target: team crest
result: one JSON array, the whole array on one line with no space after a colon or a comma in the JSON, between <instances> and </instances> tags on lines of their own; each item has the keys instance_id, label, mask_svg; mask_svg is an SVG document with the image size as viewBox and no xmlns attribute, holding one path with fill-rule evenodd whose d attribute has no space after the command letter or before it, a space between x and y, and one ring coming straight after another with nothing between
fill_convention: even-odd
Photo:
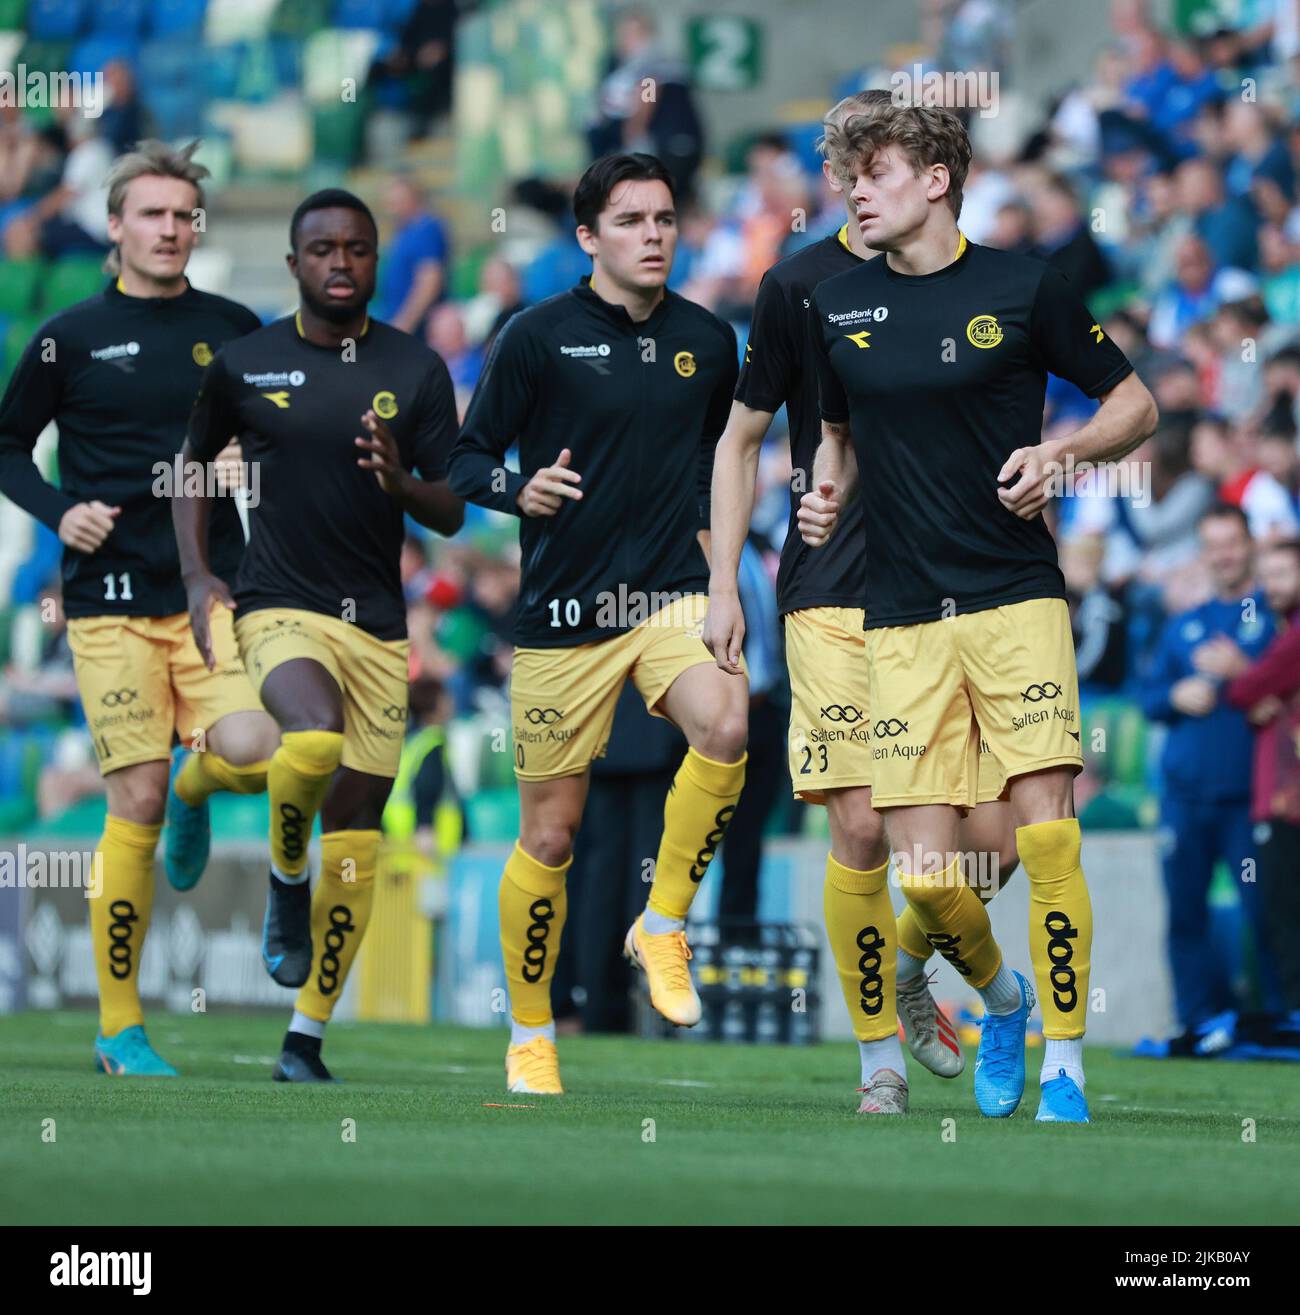
<instances>
[{"instance_id":1,"label":"team crest","mask_svg":"<svg viewBox=\"0 0 1300 1315\"><path fill-rule=\"evenodd\" d=\"M1003 332L996 318L991 315L980 315L971 319L966 328L966 334L969 342L977 348L986 349L995 347L1003 340Z\"/></svg>"},{"instance_id":2,"label":"team crest","mask_svg":"<svg viewBox=\"0 0 1300 1315\"><path fill-rule=\"evenodd\" d=\"M697 365L693 354L689 351L682 350L675 354L673 361L675 370L682 378L690 378L696 373Z\"/></svg>"},{"instance_id":3,"label":"team crest","mask_svg":"<svg viewBox=\"0 0 1300 1315\"><path fill-rule=\"evenodd\" d=\"M394 394L390 391L385 390L377 393L372 400L372 408L381 419L388 420L396 416L398 412L398 405Z\"/></svg>"},{"instance_id":4,"label":"team crest","mask_svg":"<svg viewBox=\"0 0 1300 1315\"><path fill-rule=\"evenodd\" d=\"M213 358L213 353L209 345L205 342L196 342L192 348L192 358L196 365L202 368L208 367Z\"/></svg>"}]
</instances>

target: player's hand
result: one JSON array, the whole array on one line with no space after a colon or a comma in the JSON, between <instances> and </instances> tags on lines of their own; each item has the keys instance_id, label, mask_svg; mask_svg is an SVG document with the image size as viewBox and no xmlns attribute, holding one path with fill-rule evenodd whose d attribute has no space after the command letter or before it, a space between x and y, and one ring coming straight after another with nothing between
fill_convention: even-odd
<instances>
[{"instance_id":1,"label":"player's hand","mask_svg":"<svg viewBox=\"0 0 1300 1315\"><path fill-rule=\"evenodd\" d=\"M999 499L1004 507L1022 519L1031 520L1040 515L1050 496L1048 483L1056 472L1047 468L1053 465L1041 445L1016 449L1007 459L997 477Z\"/></svg>"},{"instance_id":2,"label":"player's hand","mask_svg":"<svg viewBox=\"0 0 1300 1315\"><path fill-rule=\"evenodd\" d=\"M581 475L569 468L572 457L571 449L565 448L560 453L554 465L539 469L519 492L516 501L524 515L529 517L552 516L558 512L565 497L578 502L583 496L582 491L574 486L581 481Z\"/></svg>"},{"instance_id":3,"label":"player's hand","mask_svg":"<svg viewBox=\"0 0 1300 1315\"><path fill-rule=\"evenodd\" d=\"M801 499L797 515L797 522L800 534L804 541L814 547L823 546L829 539L836 525L841 506L838 491L830 481L819 482L816 492L805 493Z\"/></svg>"},{"instance_id":4,"label":"player's hand","mask_svg":"<svg viewBox=\"0 0 1300 1315\"><path fill-rule=\"evenodd\" d=\"M400 493L407 474L402 464L399 450L395 439L385 422L371 409L362 416L361 421L371 437L367 438L358 436L355 440L356 445L369 453L368 457L358 458L357 466L374 471L380 487L391 497Z\"/></svg>"},{"instance_id":5,"label":"player's hand","mask_svg":"<svg viewBox=\"0 0 1300 1315\"><path fill-rule=\"evenodd\" d=\"M1241 674L1250 666L1249 660L1239 647L1225 635L1219 635L1198 646L1191 654L1191 661L1197 672L1208 677L1220 679L1232 679Z\"/></svg>"},{"instance_id":6,"label":"player's hand","mask_svg":"<svg viewBox=\"0 0 1300 1315\"><path fill-rule=\"evenodd\" d=\"M196 645L207 669L213 671L216 665L211 636L210 612L213 605L219 603L234 612L236 604L225 582L210 572L186 582L189 619Z\"/></svg>"},{"instance_id":7,"label":"player's hand","mask_svg":"<svg viewBox=\"0 0 1300 1315\"><path fill-rule=\"evenodd\" d=\"M1247 718L1251 725L1262 727L1266 725L1284 711L1284 705L1280 699L1270 694L1247 710Z\"/></svg>"},{"instance_id":8,"label":"player's hand","mask_svg":"<svg viewBox=\"0 0 1300 1315\"><path fill-rule=\"evenodd\" d=\"M88 554L96 551L107 539L121 510L120 506L109 506L99 501L90 501L77 504L64 513L58 526L58 537L67 546L77 551Z\"/></svg>"},{"instance_id":9,"label":"player's hand","mask_svg":"<svg viewBox=\"0 0 1300 1315\"><path fill-rule=\"evenodd\" d=\"M238 440L231 440L213 459L211 463L217 474L219 488L229 493L236 493L244 487L244 465L242 447Z\"/></svg>"},{"instance_id":10,"label":"player's hand","mask_svg":"<svg viewBox=\"0 0 1300 1315\"><path fill-rule=\"evenodd\" d=\"M718 667L729 674L743 675L740 661L746 629L743 611L737 593L733 591L715 593L711 591L702 633L702 641L715 658Z\"/></svg>"},{"instance_id":11,"label":"player's hand","mask_svg":"<svg viewBox=\"0 0 1300 1315\"><path fill-rule=\"evenodd\" d=\"M1213 709L1217 701L1217 691L1210 681L1200 676L1189 676L1180 680L1173 685L1170 692L1170 701L1173 707L1188 716L1199 717L1208 715Z\"/></svg>"}]
</instances>

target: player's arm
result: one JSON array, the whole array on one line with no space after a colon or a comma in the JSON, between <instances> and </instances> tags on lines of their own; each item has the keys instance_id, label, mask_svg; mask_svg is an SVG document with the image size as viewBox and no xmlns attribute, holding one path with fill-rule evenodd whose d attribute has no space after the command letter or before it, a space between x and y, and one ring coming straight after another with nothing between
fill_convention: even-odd
<instances>
[{"instance_id":1,"label":"player's arm","mask_svg":"<svg viewBox=\"0 0 1300 1315\"><path fill-rule=\"evenodd\" d=\"M209 543L210 501L206 480L190 481L174 480L171 510L183 583L186 589L190 622L196 645L209 671L216 668L211 639L210 612L214 602L233 610L237 607L226 583L212 572L208 555ZM240 428L223 355L219 352L205 370L190 418L180 456L185 470L191 462L205 463L217 457ZM185 494L186 482L197 485L198 493Z\"/></svg>"},{"instance_id":2,"label":"player's arm","mask_svg":"<svg viewBox=\"0 0 1300 1315\"><path fill-rule=\"evenodd\" d=\"M68 548L88 554L99 549L110 534L121 508L95 500L78 503L46 480L33 459L34 448L45 427L57 416L61 404L62 362L67 352L59 352L56 339L44 328L29 342L0 403L0 492L55 533ZM45 359L47 342L50 347L49 359Z\"/></svg>"},{"instance_id":3,"label":"player's arm","mask_svg":"<svg viewBox=\"0 0 1300 1315\"><path fill-rule=\"evenodd\" d=\"M814 488L801 499L797 520L802 538L811 546L820 547L828 541L834 529L843 506L856 494L858 479L856 454L852 444L850 422L822 419L822 438L815 457L812 476Z\"/></svg>"},{"instance_id":4,"label":"player's arm","mask_svg":"<svg viewBox=\"0 0 1300 1315\"><path fill-rule=\"evenodd\" d=\"M720 668L732 674L741 674L739 663L745 632L745 623L739 598L738 579L740 559L752 515L761 446L775 413L754 409L739 401L734 402L714 455L711 493L709 606L704 625L703 641L713 654Z\"/></svg>"},{"instance_id":5,"label":"player's arm","mask_svg":"<svg viewBox=\"0 0 1300 1315\"><path fill-rule=\"evenodd\" d=\"M813 487L801 500L797 518L801 537L812 546L819 547L827 542L834 528L841 508L856 492L858 477L856 454L852 444L847 392L830 361L823 333L821 314L815 292L811 298L808 324L816 367L822 425L822 437L815 457L812 475Z\"/></svg>"},{"instance_id":6,"label":"player's arm","mask_svg":"<svg viewBox=\"0 0 1300 1315\"><path fill-rule=\"evenodd\" d=\"M1090 397L1100 400L1101 406L1088 423L1070 435L1013 451L998 473L998 497L1007 509L1027 521L1040 514L1068 461L1075 465L1117 460L1129 454L1156 431L1158 412L1154 398L1057 269L1044 270L1030 318L1030 346L1044 368L1076 384Z\"/></svg>"},{"instance_id":7,"label":"player's arm","mask_svg":"<svg viewBox=\"0 0 1300 1315\"><path fill-rule=\"evenodd\" d=\"M1289 700L1300 688L1300 627L1293 627L1278 636L1261 657L1225 687L1226 700L1235 707L1248 710L1266 699Z\"/></svg>"},{"instance_id":8,"label":"player's arm","mask_svg":"<svg viewBox=\"0 0 1300 1315\"><path fill-rule=\"evenodd\" d=\"M420 524L450 538L464 523L464 503L451 489L446 479L447 458L457 433L454 391L445 363L438 357L417 395L418 418L413 447L413 462L418 475L404 467L398 445L386 422L371 409L360 418L367 435L357 437L356 444L366 455L358 457L358 466L373 471L381 488Z\"/></svg>"},{"instance_id":9,"label":"player's arm","mask_svg":"<svg viewBox=\"0 0 1300 1315\"><path fill-rule=\"evenodd\" d=\"M539 404L545 357L520 316L513 317L497 336L477 385L450 458L449 483L454 492L467 501L519 516L553 516L559 509L563 499L581 500L580 475L570 468L572 453L567 447L557 452L553 464L540 468L530 477L505 466L505 455Z\"/></svg>"}]
</instances>

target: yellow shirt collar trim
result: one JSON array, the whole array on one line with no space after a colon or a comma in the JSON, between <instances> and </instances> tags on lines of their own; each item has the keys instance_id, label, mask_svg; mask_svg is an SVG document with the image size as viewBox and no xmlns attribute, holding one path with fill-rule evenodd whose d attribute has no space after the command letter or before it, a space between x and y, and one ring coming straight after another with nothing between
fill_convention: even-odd
<instances>
[{"instance_id":1,"label":"yellow shirt collar trim","mask_svg":"<svg viewBox=\"0 0 1300 1315\"><path fill-rule=\"evenodd\" d=\"M857 255L850 245L848 238L848 225L847 220L838 231L837 236L839 243L852 254ZM954 258L954 262L962 256L968 245L965 235L959 229L959 244Z\"/></svg>"},{"instance_id":2,"label":"yellow shirt collar trim","mask_svg":"<svg viewBox=\"0 0 1300 1315\"><path fill-rule=\"evenodd\" d=\"M306 337L303 327L300 310L296 310L294 317L296 331L301 339ZM371 323L368 314L367 315L361 331L361 336L364 336L368 331Z\"/></svg>"}]
</instances>

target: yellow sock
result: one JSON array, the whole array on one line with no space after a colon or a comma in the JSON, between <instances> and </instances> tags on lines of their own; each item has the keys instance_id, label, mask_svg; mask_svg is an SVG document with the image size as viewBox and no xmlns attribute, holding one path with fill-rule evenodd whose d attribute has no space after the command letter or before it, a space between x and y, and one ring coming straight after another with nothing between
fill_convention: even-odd
<instances>
[{"instance_id":1,"label":"yellow sock","mask_svg":"<svg viewBox=\"0 0 1300 1315\"><path fill-rule=\"evenodd\" d=\"M325 1023L330 1019L368 925L373 901L375 875L382 833L377 830L340 830L321 835L322 865L320 880L312 896L311 917L313 956L311 973L296 998L295 1009L309 1017Z\"/></svg>"},{"instance_id":2,"label":"yellow sock","mask_svg":"<svg viewBox=\"0 0 1300 1315\"><path fill-rule=\"evenodd\" d=\"M895 918L887 887L888 863L866 872L845 867L828 854L824 888L824 908L827 933L853 1029L859 1041L882 1040L896 1034L898 1025L896 995L897 944Z\"/></svg>"},{"instance_id":3,"label":"yellow sock","mask_svg":"<svg viewBox=\"0 0 1300 1315\"><path fill-rule=\"evenodd\" d=\"M344 736L333 731L285 732L266 772L271 814L271 851L273 865L286 875L298 875L306 869L308 846L314 821L340 761Z\"/></svg>"},{"instance_id":4,"label":"yellow sock","mask_svg":"<svg viewBox=\"0 0 1300 1315\"><path fill-rule=\"evenodd\" d=\"M706 758L689 747L665 801L664 826L647 906L665 917L681 920L686 917L694 897L732 817L744 783L747 754L735 763L725 764Z\"/></svg>"},{"instance_id":5,"label":"yellow sock","mask_svg":"<svg viewBox=\"0 0 1300 1315\"><path fill-rule=\"evenodd\" d=\"M897 936L899 949L922 962L928 961L933 953L933 949L921 928L912 907L909 903L897 917Z\"/></svg>"},{"instance_id":6,"label":"yellow sock","mask_svg":"<svg viewBox=\"0 0 1300 1315\"><path fill-rule=\"evenodd\" d=\"M928 945L945 959L977 989L987 985L997 973L1002 961L1001 952L993 935L986 908L979 898L965 883L956 860L940 874L899 874L900 885Z\"/></svg>"},{"instance_id":7,"label":"yellow sock","mask_svg":"<svg viewBox=\"0 0 1300 1315\"><path fill-rule=\"evenodd\" d=\"M540 1027L552 1021L550 989L567 912L566 876L572 859L557 867L549 867L529 856L517 842L505 866L499 892L500 935L513 1020L527 1027Z\"/></svg>"},{"instance_id":8,"label":"yellow sock","mask_svg":"<svg viewBox=\"0 0 1300 1315\"><path fill-rule=\"evenodd\" d=\"M235 765L209 750L203 753L191 752L178 773L175 782L176 793L186 805L197 806L217 791L222 790L237 794L256 794L265 791L270 760L242 766Z\"/></svg>"},{"instance_id":9,"label":"yellow sock","mask_svg":"<svg viewBox=\"0 0 1300 1315\"><path fill-rule=\"evenodd\" d=\"M1018 850L1030 884L1029 945L1043 1018L1043 1036L1053 1040L1078 1038L1085 1034L1093 924L1089 893L1080 862L1081 832L1077 819L1064 819L1016 828Z\"/></svg>"},{"instance_id":10,"label":"yellow sock","mask_svg":"<svg viewBox=\"0 0 1300 1315\"><path fill-rule=\"evenodd\" d=\"M92 943L99 989L101 1034L107 1038L130 1026L143 1024L138 988L139 965L151 913L154 889L154 856L162 825L145 825L108 815L96 855L102 869L102 887L99 895L89 901Z\"/></svg>"}]
</instances>

